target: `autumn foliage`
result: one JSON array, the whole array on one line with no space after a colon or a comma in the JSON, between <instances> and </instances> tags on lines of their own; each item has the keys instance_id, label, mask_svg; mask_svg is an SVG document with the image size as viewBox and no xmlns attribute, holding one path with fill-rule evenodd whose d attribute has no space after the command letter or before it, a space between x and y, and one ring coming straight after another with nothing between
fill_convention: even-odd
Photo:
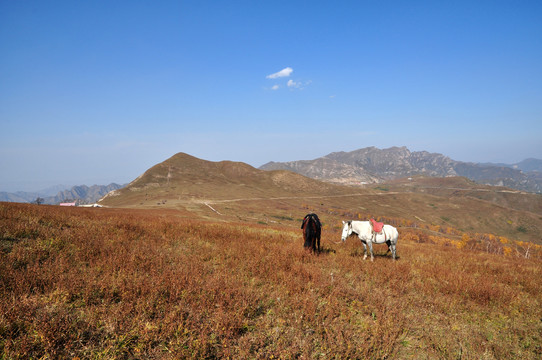
<instances>
[{"instance_id":1,"label":"autumn foliage","mask_svg":"<svg viewBox=\"0 0 542 360\"><path fill-rule=\"evenodd\" d=\"M214 223L178 218L174 212L74 208L0 203L0 353L3 358L102 358L106 359L253 358L369 358L373 359L408 358L508 358L539 359L542 355L542 262L539 248L533 244L517 244L512 240L487 234L452 234L446 237L438 230L407 226L399 228L398 261L392 261L384 246L376 246L376 262L363 261L360 243L352 237L344 244L336 244L340 236L335 226L325 226L322 236L323 253L318 256L304 251L301 233L297 227L233 223Z\"/></svg>"}]
</instances>

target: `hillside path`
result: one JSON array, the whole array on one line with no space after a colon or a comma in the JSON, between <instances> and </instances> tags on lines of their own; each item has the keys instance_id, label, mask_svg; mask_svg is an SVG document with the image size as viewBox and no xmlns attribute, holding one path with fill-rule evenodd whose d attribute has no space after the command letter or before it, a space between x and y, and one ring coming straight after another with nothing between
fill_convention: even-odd
<instances>
[{"instance_id":1,"label":"hillside path","mask_svg":"<svg viewBox=\"0 0 542 360\"><path fill-rule=\"evenodd\" d=\"M220 200L216 199L212 199L194 200L194 202L204 204L208 206L210 204L217 204L234 202L245 201L272 200L284 200L307 199L332 198L360 196L370 196L391 195L404 194L404 192L388 191L387 192L369 193L355 193L336 195L301 196L269 197L256 197L246 198L224 199ZM471 191L505 193L515 193L519 194L524 192L517 190L499 190L476 188L467 188L445 187L437 187L427 186L423 189L442 189L460 191Z\"/></svg>"}]
</instances>

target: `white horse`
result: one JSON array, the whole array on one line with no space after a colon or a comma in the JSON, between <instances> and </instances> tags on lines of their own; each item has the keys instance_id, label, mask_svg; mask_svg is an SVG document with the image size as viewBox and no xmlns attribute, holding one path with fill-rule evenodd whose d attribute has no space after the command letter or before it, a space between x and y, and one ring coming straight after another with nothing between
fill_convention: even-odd
<instances>
[{"instance_id":1,"label":"white horse","mask_svg":"<svg viewBox=\"0 0 542 360\"><path fill-rule=\"evenodd\" d=\"M374 243L378 244L387 243L389 252L391 250L393 259L396 260L396 246L398 238L398 232L396 228L390 225L384 225L382 232L373 237L372 228L369 221L343 221L342 235L341 239L344 243L349 236L353 233L357 234L364 247L364 261L367 257L367 245L369 246L371 258L371 261L374 261L373 250L372 244Z\"/></svg>"}]
</instances>

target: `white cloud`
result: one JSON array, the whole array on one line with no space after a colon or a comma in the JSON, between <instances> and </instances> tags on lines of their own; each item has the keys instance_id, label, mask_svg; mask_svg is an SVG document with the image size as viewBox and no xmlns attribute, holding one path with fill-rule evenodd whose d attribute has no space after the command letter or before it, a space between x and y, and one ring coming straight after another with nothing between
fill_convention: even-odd
<instances>
[{"instance_id":1,"label":"white cloud","mask_svg":"<svg viewBox=\"0 0 542 360\"><path fill-rule=\"evenodd\" d=\"M279 85L275 85L270 88L273 90L278 90L280 86Z\"/></svg>"},{"instance_id":2,"label":"white cloud","mask_svg":"<svg viewBox=\"0 0 542 360\"><path fill-rule=\"evenodd\" d=\"M287 67L277 72L266 76L266 78L270 79L274 79L282 77L286 77L290 76L293 71L293 69L289 67Z\"/></svg>"},{"instance_id":3,"label":"white cloud","mask_svg":"<svg viewBox=\"0 0 542 360\"><path fill-rule=\"evenodd\" d=\"M300 84L302 83L296 82L290 79L287 83L287 86L291 88L298 88L302 85Z\"/></svg>"},{"instance_id":4,"label":"white cloud","mask_svg":"<svg viewBox=\"0 0 542 360\"><path fill-rule=\"evenodd\" d=\"M304 82L302 81L295 81L291 79L289 81L288 79L287 86L291 89L296 89L303 90L304 88L312 83L312 81L310 80Z\"/></svg>"}]
</instances>

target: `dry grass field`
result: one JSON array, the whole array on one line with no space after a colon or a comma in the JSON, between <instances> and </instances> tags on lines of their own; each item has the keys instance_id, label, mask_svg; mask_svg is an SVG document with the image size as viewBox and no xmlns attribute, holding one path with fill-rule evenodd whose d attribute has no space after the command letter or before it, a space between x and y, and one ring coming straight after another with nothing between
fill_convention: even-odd
<instances>
[{"instance_id":1,"label":"dry grass field","mask_svg":"<svg viewBox=\"0 0 542 360\"><path fill-rule=\"evenodd\" d=\"M540 246L490 234L466 235L452 227L413 226L409 219L391 218L399 228L398 261L393 262L383 247L376 246L375 262L362 261L363 250L358 240L351 238L344 244L336 244L341 234L337 221L348 214L338 213L330 222L331 211L321 217L325 224L322 239L323 251L319 256L304 252L298 221L304 210L270 224L192 219L185 212L169 210L91 209L0 203L0 358L5 359L49 358L94 359L211 359L215 358L294 359L540 359L542 355L542 250Z\"/></svg>"}]
</instances>

